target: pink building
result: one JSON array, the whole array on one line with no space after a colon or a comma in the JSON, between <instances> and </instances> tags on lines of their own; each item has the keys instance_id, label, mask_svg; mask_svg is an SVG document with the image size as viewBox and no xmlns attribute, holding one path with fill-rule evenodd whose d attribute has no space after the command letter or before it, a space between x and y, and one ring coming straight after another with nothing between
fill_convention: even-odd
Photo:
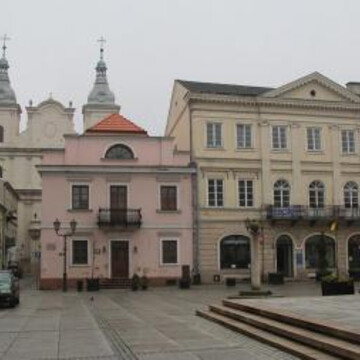
<instances>
[{"instance_id":1,"label":"pink building","mask_svg":"<svg viewBox=\"0 0 360 360\"><path fill-rule=\"evenodd\" d=\"M147 132L118 114L112 114L90 128L82 135L65 135L65 149L45 152L42 164L38 168L42 178L41 249L41 289L61 288L62 283L64 259L63 254L63 239L54 232L53 222L58 218L61 222L61 231L69 232L71 219L78 221L75 235L67 237L66 270L69 286L75 287L76 280L94 277L99 278L101 283L122 281L118 279L129 279L135 274L148 276L150 284L165 284L181 277L183 265L189 265L192 270L193 237L191 184L194 171L189 165L189 153L175 150L172 138L148 136Z\"/></svg>"}]
</instances>

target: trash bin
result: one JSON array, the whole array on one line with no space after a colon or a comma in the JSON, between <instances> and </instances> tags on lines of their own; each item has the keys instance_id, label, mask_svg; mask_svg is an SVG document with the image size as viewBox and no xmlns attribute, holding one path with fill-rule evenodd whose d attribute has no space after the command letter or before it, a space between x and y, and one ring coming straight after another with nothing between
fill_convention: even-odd
<instances>
[{"instance_id":1,"label":"trash bin","mask_svg":"<svg viewBox=\"0 0 360 360\"><path fill-rule=\"evenodd\" d=\"M83 291L83 281L81 280L77 280L77 291L79 292Z\"/></svg>"}]
</instances>

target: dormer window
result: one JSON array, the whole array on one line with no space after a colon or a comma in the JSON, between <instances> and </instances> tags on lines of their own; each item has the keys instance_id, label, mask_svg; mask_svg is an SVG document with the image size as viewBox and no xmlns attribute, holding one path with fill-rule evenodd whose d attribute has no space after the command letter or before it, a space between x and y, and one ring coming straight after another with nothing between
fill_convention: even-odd
<instances>
[{"instance_id":1,"label":"dormer window","mask_svg":"<svg viewBox=\"0 0 360 360\"><path fill-rule=\"evenodd\" d=\"M134 155L132 151L128 146L122 144L118 144L109 148L106 153L105 156L106 159L134 159Z\"/></svg>"}]
</instances>

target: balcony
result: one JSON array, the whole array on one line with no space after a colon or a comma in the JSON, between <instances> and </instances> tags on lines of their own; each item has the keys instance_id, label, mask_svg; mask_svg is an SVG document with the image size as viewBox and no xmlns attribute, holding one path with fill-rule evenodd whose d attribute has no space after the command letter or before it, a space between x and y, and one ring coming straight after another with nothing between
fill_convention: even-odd
<instances>
[{"instance_id":1,"label":"balcony","mask_svg":"<svg viewBox=\"0 0 360 360\"><path fill-rule=\"evenodd\" d=\"M98 215L98 227L110 227L128 229L135 229L140 227L142 222L141 209L112 209L100 208Z\"/></svg>"},{"instance_id":2,"label":"balcony","mask_svg":"<svg viewBox=\"0 0 360 360\"><path fill-rule=\"evenodd\" d=\"M281 208L271 205L266 208L266 213L267 219L272 220L290 220L295 221L300 220L303 216L303 207L299 205L294 205L287 207L283 207Z\"/></svg>"}]
</instances>

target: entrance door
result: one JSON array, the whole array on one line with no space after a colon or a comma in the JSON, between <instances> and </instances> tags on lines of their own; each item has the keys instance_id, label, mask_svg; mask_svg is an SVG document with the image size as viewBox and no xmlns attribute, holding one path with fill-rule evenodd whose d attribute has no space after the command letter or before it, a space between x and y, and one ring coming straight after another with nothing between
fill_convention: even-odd
<instances>
[{"instance_id":1,"label":"entrance door","mask_svg":"<svg viewBox=\"0 0 360 360\"><path fill-rule=\"evenodd\" d=\"M111 224L126 224L127 214L127 187L123 185L110 185L110 204Z\"/></svg>"},{"instance_id":2,"label":"entrance door","mask_svg":"<svg viewBox=\"0 0 360 360\"><path fill-rule=\"evenodd\" d=\"M129 278L129 245L128 241L111 241L111 278Z\"/></svg>"},{"instance_id":3,"label":"entrance door","mask_svg":"<svg viewBox=\"0 0 360 360\"><path fill-rule=\"evenodd\" d=\"M282 235L277 241L277 272L281 273L286 277L292 277L293 275L293 244L291 238L285 235Z\"/></svg>"}]
</instances>

